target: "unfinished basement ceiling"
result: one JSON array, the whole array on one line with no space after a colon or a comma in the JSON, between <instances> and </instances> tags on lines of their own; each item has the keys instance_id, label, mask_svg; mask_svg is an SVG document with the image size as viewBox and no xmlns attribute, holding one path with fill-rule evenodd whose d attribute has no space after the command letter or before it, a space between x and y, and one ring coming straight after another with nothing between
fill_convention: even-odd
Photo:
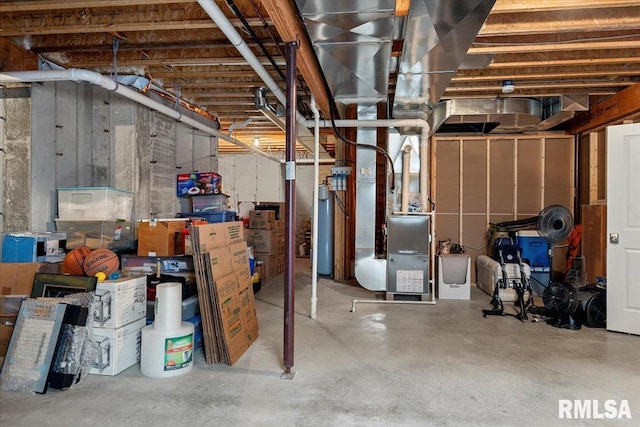
<instances>
[{"instance_id":1,"label":"unfinished basement ceiling","mask_svg":"<svg viewBox=\"0 0 640 427\"><path fill-rule=\"evenodd\" d=\"M255 88L266 85L197 2L192 0L66 0L11 0L0 3L0 35L4 40L0 54L0 71L22 71L26 64L38 64L18 57L17 49L9 49L7 41L61 66L90 69L109 74L135 74L149 78L158 86L215 116L223 132L233 129L232 136L250 145L258 136L262 150L281 151L284 145L284 133L257 110L254 101ZM441 94L441 99L494 99L498 97L533 98L586 95L591 104L640 81L640 3L636 0L497 0L462 61ZM298 39L298 80L299 112L311 119L310 99L313 92L325 119L329 117L328 102L316 55L319 59L335 53L330 45L310 44L308 37L318 33L317 22L342 22L344 31L330 34L338 41L358 40L364 43L356 58L375 58L383 70L382 74L358 67L359 59L350 70L362 80L346 97L337 96L338 107L351 102L359 87L372 100L393 105L404 47L415 42L421 35L406 31L410 0L374 0L313 2L276 0L217 0L217 4L279 86L285 88L284 42ZM325 14L321 11L298 13L311 3L349 5L350 13L342 16ZM334 148L334 138L324 129L321 140L331 153ZM329 88L339 90L338 74L325 73ZM507 96L501 92L503 80L512 80L516 89ZM221 141L220 153L240 152L238 147ZM441 1L442 12L468 1ZM267 92L268 101L275 104L275 97Z\"/></svg>"}]
</instances>

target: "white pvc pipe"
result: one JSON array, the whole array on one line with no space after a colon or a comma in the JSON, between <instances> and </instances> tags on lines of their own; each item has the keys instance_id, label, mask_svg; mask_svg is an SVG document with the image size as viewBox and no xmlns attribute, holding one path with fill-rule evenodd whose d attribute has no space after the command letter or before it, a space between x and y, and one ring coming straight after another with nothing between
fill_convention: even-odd
<instances>
[{"instance_id":1,"label":"white pvc pipe","mask_svg":"<svg viewBox=\"0 0 640 427\"><path fill-rule=\"evenodd\" d=\"M345 120L340 119L335 121L336 127L342 128L343 127L366 128L400 127L413 128L427 129L427 132L430 128L428 122L422 119L386 119L364 120L347 119ZM320 120L319 128L328 128L333 126L331 120ZM306 120L304 125L309 128L314 126L315 124L313 120Z\"/></svg>"},{"instance_id":2,"label":"white pvc pipe","mask_svg":"<svg viewBox=\"0 0 640 427\"><path fill-rule=\"evenodd\" d=\"M429 191L428 186L428 179L429 173L428 169L429 161L429 147L428 149L430 127L427 121L420 119L379 119L375 120L335 120L336 127L352 127L359 128L380 127L417 128L421 129L421 135L419 152L420 158L420 165L419 178L421 202L423 207L424 212L428 212L430 208L428 195ZM323 128L333 127L331 120L321 120L319 126ZM306 126L311 127L316 124L312 121L306 121ZM406 212L405 208L401 208L402 212ZM401 199L404 203L405 196Z\"/></svg>"},{"instance_id":3,"label":"white pvc pipe","mask_svg":"<svg viewBox=\"0 0 640 427\"><path fill-rule=\"evenodd\" d=\"M409 194L410 172L410 168L411 154L412 148L410 145L406 145L403 149L402 158L402 177L401 200L401 213L408 213L409 209Z\"/></svg>"},{"instance_id":4,"label":"white pvc pipe","mask_svg":"<svg viewBox=\"0 0 640 427\"><path fill-rule=\"evenodd\" d=\"M213 0L198 0L199 4L238 51L276 97L284 107L286 104L286 95L280 88L263 65L230 22L226 16ZM306 124L306 119L300 112L296 111L296 120L302 125Z\"/></svg>"},{"instance_id":5,"label":"white pvc pipe","mask_svg":"<svg viewBox=\"0 0 640 427\"><path fill-rule=\"evenodd\" d=\"M107 90L112 91L167 116L201 131L247 149L282 164L282 159L268 154L252 146L235 139L213 128L182 114L176 110L148 97L141 93L120 84L98 73L88 70L74 68L63 70L29 71L0 73L0 83L34 82L53 81L69 81L80 82L85 81L99 86Z\"/></svg>"},{"instance_id":6,"label":"white pvc pipe","mask_svg":"<svg viewBox=\"0 0 640 427\"><path fill-rule=\"evenodd\" d=\"M422 207L424 212L427 212L431 210L428 196L429 192L428 184L429 186L429 127L421 129L420 143L419 148L420 167L419 182L419 188Z\"/></svg>"},{"instance_id":7,"label":"white pvc pipe","mask_svg":"<svg viewBox=\"0 0 640 427\"><path fill-rule=\"evenodd\" d=\"M311 101L311 109L314 114L315 123L314 134L314 191L312 235L312 284L311 307L310 318L316 319L317 303L317 284L318 280L317 273L318 246L319 198L319 125L320 114L316 104L315 98L312 94Z\"/></svg>"}]
</instances>

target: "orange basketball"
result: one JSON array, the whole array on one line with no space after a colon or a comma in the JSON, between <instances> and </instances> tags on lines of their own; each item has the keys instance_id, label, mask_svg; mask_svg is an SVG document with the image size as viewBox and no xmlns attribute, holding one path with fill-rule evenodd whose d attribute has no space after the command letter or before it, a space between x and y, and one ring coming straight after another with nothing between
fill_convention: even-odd
<instances>
[{"instance_id":1,"label":"orange basketball","mask_svg":"<svg viewBox=\"0 0 640 427\"><path fill-rule=\"evenodd\" d=\"M85 257L93 250L87 247L81 246L73 249L67 253L63 262L62 267L63 272L72 275L77 275L81 276L85 274L84 272L83 265Z\"/></svg>"},{"instance_id":2,"label":"orange basketball","mask_svg":"<svg viewBox=\"0 0 640 427\"><path fill-rule=\"evenodd\" d=\"M95 276L96 273L100 272L104 272L106 276L119 269L119 260L117 255L112 250L102 248L94 250L87 255L84 260L83 267L85 274L89 276Z\"/></svg>"}]
</instances>

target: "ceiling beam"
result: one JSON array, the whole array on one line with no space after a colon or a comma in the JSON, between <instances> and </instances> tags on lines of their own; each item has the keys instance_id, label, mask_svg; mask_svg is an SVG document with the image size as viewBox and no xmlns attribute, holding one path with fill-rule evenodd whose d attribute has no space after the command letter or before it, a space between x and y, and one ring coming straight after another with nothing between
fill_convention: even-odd
<instances>
[{"instance_id":1,"label":"ceiling beam","mask_svg":"<svg viewBox=\"0 0 640 427\"><path fill-rule=\"evenodd\" d=\"M217 25L210 19L169 19L150 22L146 20L133 21L133 23L126 14L123 18L103 19L93 19L94 23L82 23L79 17L67 24L60 23L61 20L54 20L52 16L44 21L36 19L0 19L0 37L10 37L26 35L52 35L67 34L127 32L168 31L177 30L175 31L218 29ZM258 18L245 18L250 26L263 26L262 21ZM243 27L242 22L236 18L229 18L230 23L235 27Z\"/></svg>"},{"instance_id":2,"label":"ceiling beam","mask_svg":"<svg viewBox=\"0 0 640 427\"><path fill-rule=\"evenodd\" d=\"M512 36L542 33L559 33L576 32L583 33L587 27L590 31L612 31L637 30L640 19L640 6L624 8L624 13L616 9L601 9L595 10L578 8L569 11L514 14L490 14L478 35L483 36L501 36L508 35Z\"/></svg>"},{"instance_id":3,"label":"ceiling beam","mask_svg":"<svg viewBox=\"0 0 640 427\"><path fill-rule=\"evenodd\" d=\"M467 82L495 81L507 79L512 80L514 79L522 81L527 80L546 80L571 79L575 81L577 79L588 79L600 77L633 76L640 75L640 69L634 70L608 69L610 70L572 69L568 71L560 70L556 71L550 67L539 72L524 72L520 69L504 69L482 70L474 70L475 72L469 72L465 73L466 70L459 70L455 77L451 80L452 84Z\"/></svg>"},{"instance_id":4,"label":"ceiling beam","mask_svg":"<svg viewBox=\"0 0 640 427\"><path fill-rule=\"evenodd\" d=\"M599 102L590 107L589 111L577 114L575 118L568 122L569 126L569 132L573 134L582 134L589 131L593 131L615 122L619 121L627 117L640 112L640 102L637 101L640 99L640 84L635 84L621 91L609 98Z\"/></svg>"},{"instance_id":5,"label":"ceiling beam","mask_svg":"<svg viewBox=\"0 0 640 427\"><path fill-rule=\"evenodd\" d=\"M133 5L131 0L40 0L34 1L22 0L14 2L4 2L0 3L0 13L5 12L15 12L38 11L42 10L46 11L68 9L74 9L114 7L125 7ZM196 0L136 0L135 5L152 5L178 3L194 3Z\"/></svg>"},{"instance_id":6,"label":"ceiling beam","mask_svg":"<svg viewBox=\"0 0 640 427\"><path fill-rule=\"evenodd\" d=\"M622 7L637 6L637 0L497 0L490 14L502 14L507 13L550 11L586 9Z\"/></svg>"},{"instance_id":7,"label":"ceiling beam","mask_svg":"<svg viewBox=\"0 0 640 427\"><path fill-rule=\"evenodd\" d=\"M476 44L467 51L467 54L489 54L516 53L520 54L530 52L550 52L584 50L592 50L635 49L640 48L640 40L610 40L606 41L579 42L569 43L556 43L534 44L518 44L516 40L513 44L497 45L490 43L484 46Z\"/></svg>"}]
</instances>

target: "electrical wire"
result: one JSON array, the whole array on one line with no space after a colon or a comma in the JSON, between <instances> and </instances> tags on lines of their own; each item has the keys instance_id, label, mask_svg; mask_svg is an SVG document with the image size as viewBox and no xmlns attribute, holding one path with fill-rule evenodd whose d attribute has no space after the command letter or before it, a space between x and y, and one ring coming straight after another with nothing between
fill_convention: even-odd
<instances>
[{"instance_id":1,"label":"electrical wire","mask_svg":"<svg viewBox=\"0 0 640 427\"><path fill-rule=\"evenodd\" d=\"M395 169L393 163L393 161L387 151L380 147L373 145L364 144L349 140L339 131L335 123L335 115L337 112L333 96L325 80L323 78L325 90L330 101L330 117L332 125L332 128L335 134L339 139L348 144L360 148L372 149L385 156L390 166L392 177L390 187L392 194L395 190Z\"/></svg>"},{"instance_id":2,"label":"electrical wire","mask_svg":"<svg viewBox=\"0 0 640 427\"><path fill-rule=\"evenodd\" d=\"M262 52L268 59L269 61L283 81L286 82L286 78L284 74L275 62L272 56L266 49L264 45L261 40L253 30L251 26L236 5L233 0L227 0L226 3L231 8L235 15L239 18L243 25L246 31L250 34L253 39L257 44Z\"/></svg>"}]
</instances>

